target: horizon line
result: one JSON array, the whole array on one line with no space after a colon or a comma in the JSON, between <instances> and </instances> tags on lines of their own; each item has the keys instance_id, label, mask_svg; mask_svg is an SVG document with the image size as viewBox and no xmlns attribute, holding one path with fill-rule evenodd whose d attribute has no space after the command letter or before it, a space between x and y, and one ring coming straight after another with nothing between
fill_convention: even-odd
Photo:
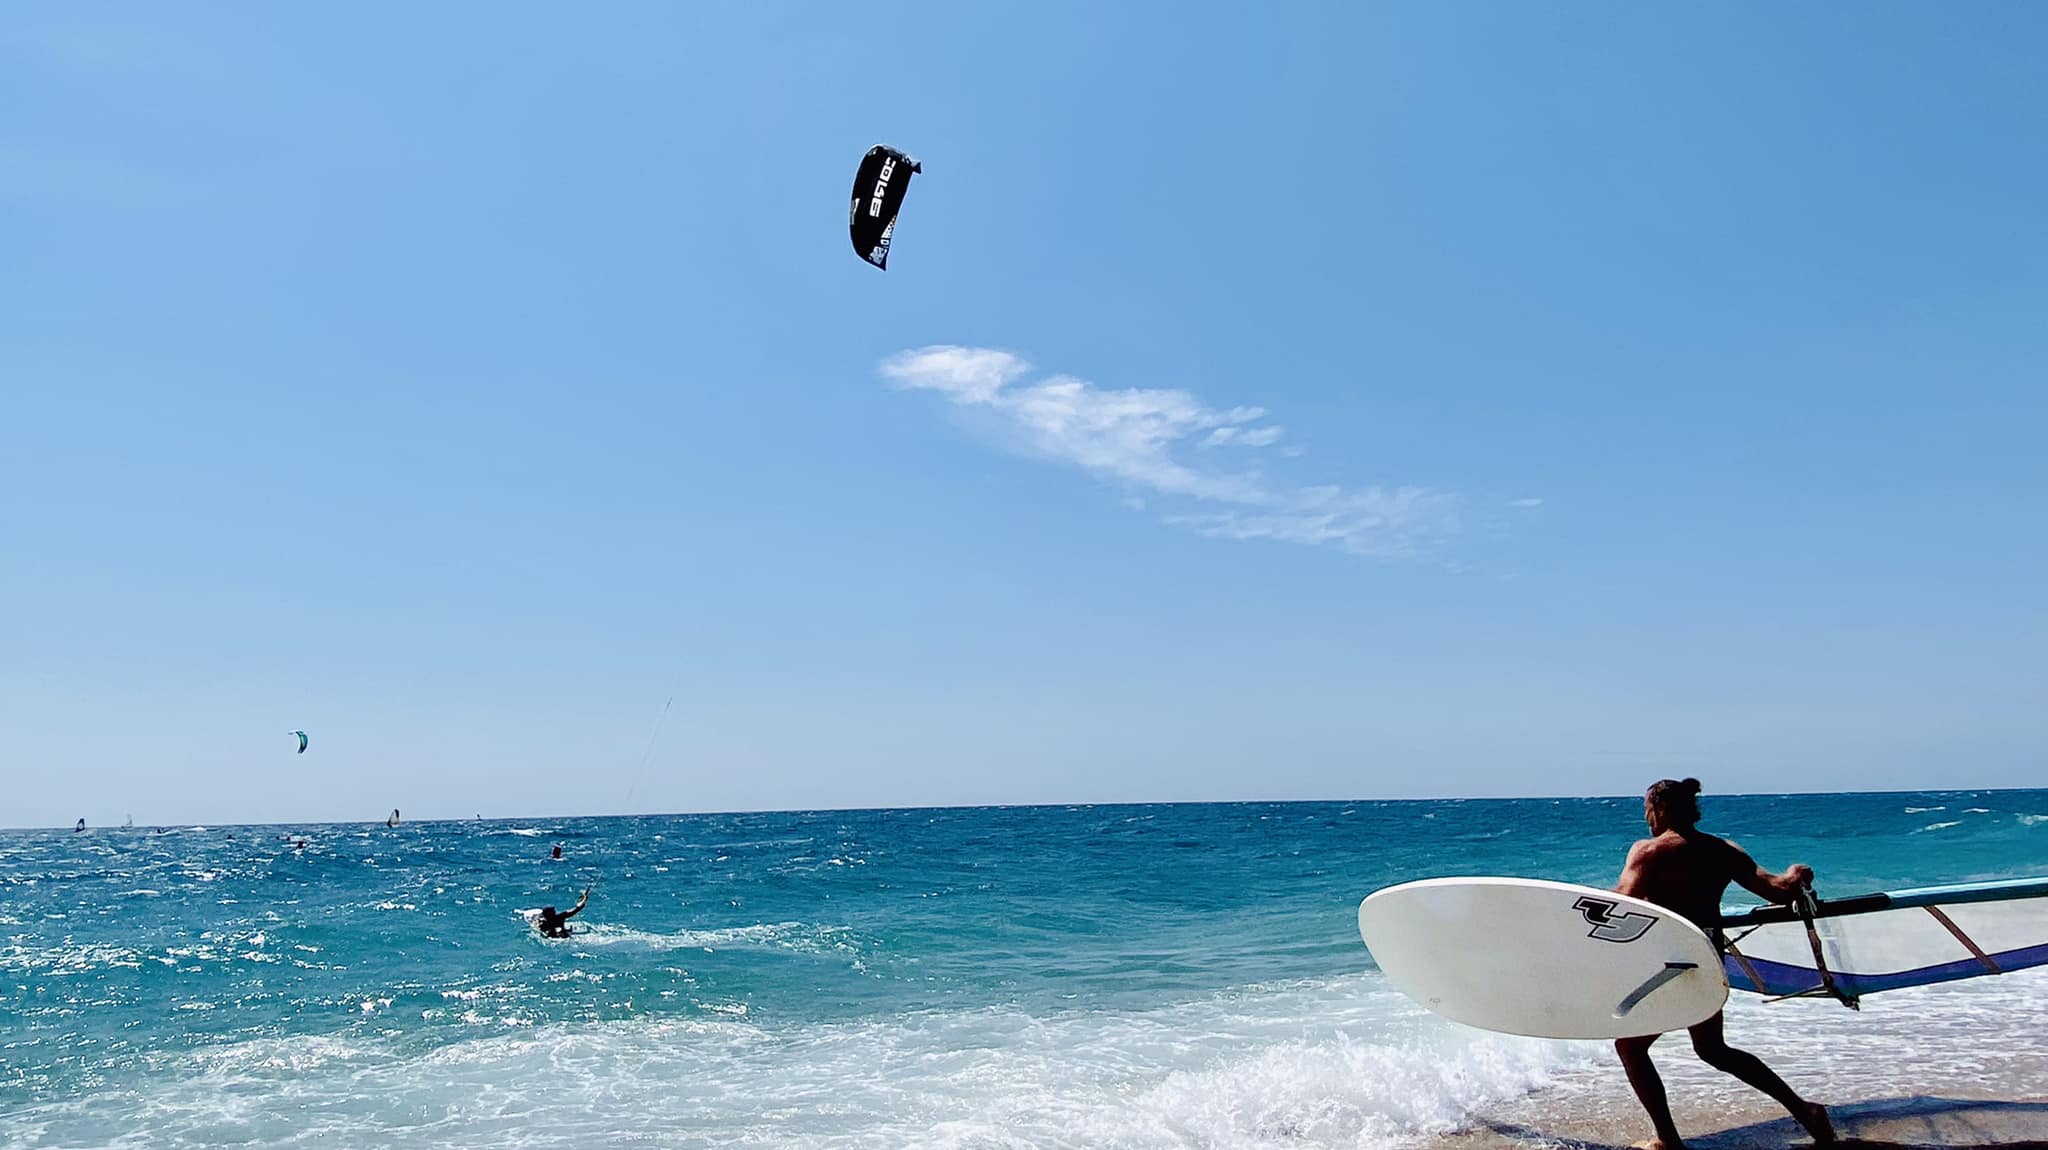
<instances>
[{"instance_id":1,"label":"horizon line","mask_svg":"<svg viewBox=\"0 0 2048 1150\"><path fill-rule=\"evenodd\" d=\"M1640 798L1633 794L1540 794L1518 795L1415 796L1400 798L1262 799L1122 800L1099 802L942 803L911 806L889 805L804 808L743 808L691 811L578 814L521 814L486 817L428 817L401 820L401 825L412 823L455 824L546 819L686 818L743 815L792 815L890 812L1117 808L1128 807L1383 804L1489 802L1586 801ZM2048 792L2048 787L1949 787L1937 789L1885 789L1862 791L1801 790L1708 792L1701 798L1790 798L1794 797L2029 793ZM128 830L190 826L224 829L258 827L379 825L385 818L354 820L188 823L182 820L131 825L87 824L87 829ZM78 833L71 825L0 825L0 833L47 831Z\"/></svg>"}]
</instances>

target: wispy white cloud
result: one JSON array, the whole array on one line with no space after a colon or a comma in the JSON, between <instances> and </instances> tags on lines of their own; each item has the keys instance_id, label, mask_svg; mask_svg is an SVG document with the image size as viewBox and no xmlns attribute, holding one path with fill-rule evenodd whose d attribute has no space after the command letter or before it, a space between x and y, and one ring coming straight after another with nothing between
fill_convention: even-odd
<instances>
[{"instance_id":1,"label":"wispy white cloud","mask_svg":"<svg viewBox=\"0 0 2048 1150\"><path fill-rule=\"evenodd\" d=\"M1146 493L1183 506L1163 514L1164 521L1218 538L1263 539L1339 548L1352 553L1382 556L1417 556L1445 541L1458 530L1458 496L1413 486L1359 488L1290 485L1273 480L1263 468L1261 451L1279 442L1285 432L1258 406L1210 407L1182 388L1105 388L1067 374L1033 377L1032 365L1011 352L981 348L935 346L901 352L880 364L881 375L900 389L936 392L957 405L995 413L1029 453L1075 466L1131 489L1125 505L1144 509ZM1278 455L1298 458L1300 449L1286 446ZM1222 457L1206 450L1226 447L1239 450ZM1220 462L1228 457L1241 461L1235 468Z\"/></svg>"},{"instance_id":2,"label":"wispy white cloud","mask_svg":"<svg viewBox=\"0 0 2048 1150\"><path fill-rule=\"evenodd\" d=\"M1545 501L1541 498L1521 498L1510 501L1509 506L1517 508L1532 508L1542 506Z\"/></svg>"},{"instance_id":3,"label":"wispy white cloud","mask_svg":"<svg viewBox=\"0 0 2048 1150\"><path fill-rule=\"evenodd\" d=\"M1416 487L1383 488L1376 486L1352 492L1330 487L1296 489L1287 505L1273 509L1229 510L1167 516L1167 523L1185 526L1212 537L1236 539L1263 539L1312 545L1331 545L1351 553L1387 557L1414 557L1448 541L1458 530L1458 499L1452 495Z\"/></svg>"},{"instance_id":4,"label":"wispy white cloud","mask_svg":"<svg viewBox=\"0 0 2048 1150\"><path fill-rule=\"evenodd\" d=\"M1279 440L1285 432L1280 426L1270 426L1248 429L1238 426L1225 426L1214 429L1199 445L1205 448L1233 445L1253 447L1269 446Z\"/></svg>"}]
</instances>

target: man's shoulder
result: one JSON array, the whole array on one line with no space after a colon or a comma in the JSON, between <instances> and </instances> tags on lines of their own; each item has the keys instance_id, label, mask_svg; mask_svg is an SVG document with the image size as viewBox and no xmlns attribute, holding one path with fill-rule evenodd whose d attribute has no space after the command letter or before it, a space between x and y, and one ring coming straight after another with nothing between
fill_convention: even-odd
<instances>
[{"instance_id":1,"label":"man's shoulder","mask_svg":"<svg viewBox=\"0 0 2048 1150\"><path fill-rule=\"evenodd\" d=\"M1723 854L1736 855L1743 853L1738 845L1726 838L1695 829L1687 836L1689 841L1701 848Z\"/></svg>"},{"instance_id":2,"label":"man's shoulder","mask_svg":"<svg viewBox=\"0 0 2048 1150\"><path fill-rule=\"evenodd\" d=\"M1646 855L1665 854L1685 848L1685 840L1674 834L1668 832L1636 841L1631 849L1631 853L1640 853Z\"/></svg>"},{"instance_id":3,"label":"man's shoulder","mask_svg":"<svg viewBox=\"0 0 2048 1150\"><path fill-rule=\"evenodd\" d=\"M1630 857L1647 860L1669 858L1680 859L1707 856L1718 858L1732 858L1742 853L1735 845L1717 836L1694 830L1684 834L1670 832L1637 841L1630 849Z\"/></svg>"}]
</instances>

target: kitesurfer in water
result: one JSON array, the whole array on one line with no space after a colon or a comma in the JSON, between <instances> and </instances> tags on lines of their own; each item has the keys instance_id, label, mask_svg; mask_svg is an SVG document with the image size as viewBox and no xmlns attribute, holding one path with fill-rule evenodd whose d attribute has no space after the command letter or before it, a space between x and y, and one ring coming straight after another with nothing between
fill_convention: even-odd
<instances>
[{"instance_id":1,"label":"kitesurfer in water","mask_svg":"<svg viewBox=\"0 0 2048 1150\"><path fill-rule=\"evenodd\" d=\"M577 904L567 912L560 912L553 906L547 906L542 909L534 920L535 929L545 936L552 938L568 938L573 933L566 921L583 910L589 898L590 888L586 888Z\"/></svg>"},{"instance_id":2,"label":"kitesurfer in water","mask_svg":"<svg viewBox=\"0 0 2048 1150\"><path fill-rule=\"evenodd\" d=\"M1635 842L1629 853L1616 891L1667 907L1695 923L1723 946L1717 925L1723 893L1732 881L1771 903L1790 903L1812 879L1811 868L1797 863L1780 875L1766 871L1736 844L1698 830L1700 782L1691 780L1661 780L1647 789L1643 813L1652 837ZM1805 1100L1758 1058L1725 1043L1721 1012L1688 1029L1694 1049L1701 1060L1774 1098L1821 1144L1835 1139L1825 1106ZM1631 1085L1654 1124L1657 1141L1638 1145L1680 1150L1684 1145L1674 1123L1662 1081L1648 1053L1659 1035L1618 1039L1615 1045Z\"/></svg>"}]
</instances>

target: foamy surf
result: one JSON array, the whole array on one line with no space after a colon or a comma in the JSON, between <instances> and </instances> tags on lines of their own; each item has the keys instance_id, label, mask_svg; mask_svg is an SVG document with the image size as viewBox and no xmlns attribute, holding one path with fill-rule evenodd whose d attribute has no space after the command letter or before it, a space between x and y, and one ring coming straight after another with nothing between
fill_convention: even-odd
<instances>
[{"instance_id":1,"label":"foamy surf","mask_svg":"<svg viewBox=\"0 0 2048 1150\"><path fill-rule=\"evenodd\" d=\"M737 1017L546 1026L414 1052L401 1040L367 1034L292 1042L264 1039L205 1048L159 1063L148 1080L90 1098L38 1106L25 1116L33 1145L456 1147L713 1146L958 1147L1392 1147L1458 1128L1479 1108L1523 1097L1585 1058L1563 1044L1481 1037L1416 1015L1368 975L1326 983L1250 989L1151 1011L1038 1015L1006 1009L925 1012L894 1020L773 1028Z\"/></svg>"}]
</instances>

